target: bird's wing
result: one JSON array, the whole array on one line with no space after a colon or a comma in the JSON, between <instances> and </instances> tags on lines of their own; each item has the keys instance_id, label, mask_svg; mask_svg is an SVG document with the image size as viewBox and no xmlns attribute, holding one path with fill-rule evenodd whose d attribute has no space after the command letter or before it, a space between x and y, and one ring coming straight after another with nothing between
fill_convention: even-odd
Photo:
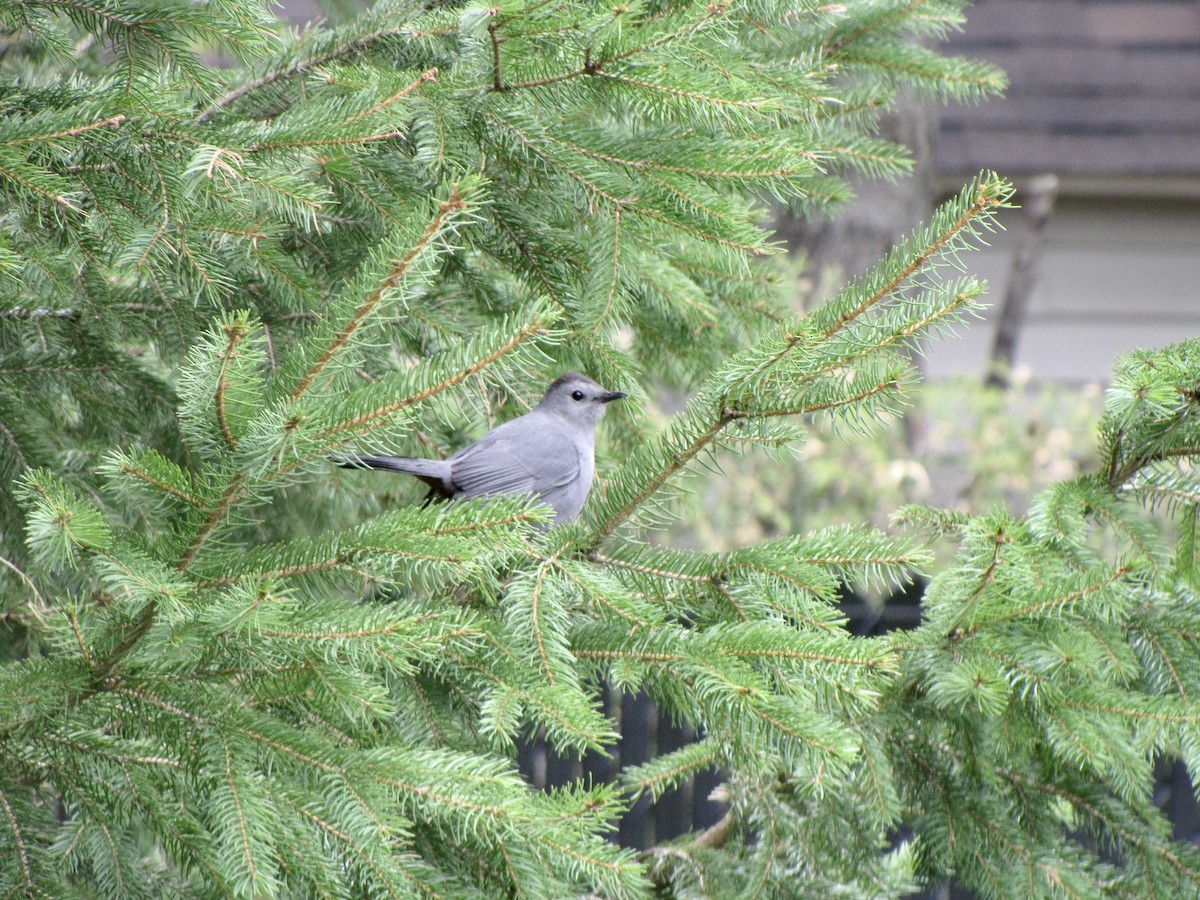
<instances>
[{"instance_id":1,"label":"bird's wing","mask_svg":"<svg viewBox=\"0 0 1200 900\"><path fill-rule=\"evenodd\" d=\"M575 479L580 471L579 453L573 442L567 437L549 428L537 430L542 432L536 442L528 441L529 429L511 429L502 425L451 458L451 477L457 496L471 497L530 492L540 496Z\"/></svg>"}]
</instances>

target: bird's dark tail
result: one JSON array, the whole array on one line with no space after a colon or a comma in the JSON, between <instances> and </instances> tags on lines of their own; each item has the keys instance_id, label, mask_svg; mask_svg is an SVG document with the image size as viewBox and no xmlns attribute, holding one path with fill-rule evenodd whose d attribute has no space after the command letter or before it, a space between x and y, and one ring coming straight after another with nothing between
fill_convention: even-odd
<instances>
[{"instance_id":1,"label":"bird's dark tail","mask_svg":"<svg viewBox=\"0 0 1200 900\"><path fill-rule=\"evenodd\" d=\"M367 468L401 473L415 476L430 486L433 492L448 496L453 492L448 473L449 465L447 461L378 455L348 454L332 457L333 461L343 468Z\"/></svg>"}]
</instances>

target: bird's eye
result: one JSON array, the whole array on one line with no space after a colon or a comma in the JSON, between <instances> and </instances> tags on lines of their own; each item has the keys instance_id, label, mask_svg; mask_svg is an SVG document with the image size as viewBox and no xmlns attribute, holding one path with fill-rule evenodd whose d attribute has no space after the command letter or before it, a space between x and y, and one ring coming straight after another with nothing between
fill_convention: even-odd
<instances>
[{"instance_id":1,"label":"bird's eye","mask_svg":"<svg viewBox=\"0 0 1200 900\"><path fill-rule=\"evenodd\" d=\"M575 390L572 394L572 399L578 402L583 400L585 396L584 392L580 390Z\"/></svg>"}]
</instances>

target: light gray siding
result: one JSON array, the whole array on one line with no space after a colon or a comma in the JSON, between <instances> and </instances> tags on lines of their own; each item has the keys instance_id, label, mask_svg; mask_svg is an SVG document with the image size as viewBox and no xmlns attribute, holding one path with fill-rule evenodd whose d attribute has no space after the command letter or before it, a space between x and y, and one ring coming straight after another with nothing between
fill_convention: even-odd
<instances>
[{"instance_id":1,"label":"light gray siding","mask_svg":"<svg viewBox=\"0 0 1200 900\"><path fill-rule=\"evenodd\" d=\"M1046 230L1038 275L1017 355L1018 367L1028 367L1033 378L1075 381L1106 380L1117 354L1137 347L1154 347L1200 335L1200 202L1157 200L1095 200L1067 198L1060 201ZM939 340L928 347L927 368L930 375L984 374L993 334L992 315L961 330L959 339ZM992 309L1002 301L1009 280L1013 251L1025 225L1018 210L1005 217L1010 230L995 236L987 250L962 257L967 269L989 279Z\"/></svg>"}]
</instances>

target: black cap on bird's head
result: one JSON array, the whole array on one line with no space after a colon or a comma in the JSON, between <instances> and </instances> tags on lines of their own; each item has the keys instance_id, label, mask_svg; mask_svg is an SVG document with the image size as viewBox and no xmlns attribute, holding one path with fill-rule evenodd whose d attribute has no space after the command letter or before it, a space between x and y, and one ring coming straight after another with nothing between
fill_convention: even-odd
<instances>
[{"instance_id":1,"label":"black cap on bird's head","mask_svg":"<svg viewBox=\"0 0 1200 900\"><path fill-rule=\"evenodd\" d=\"M574 420L584 421L594 425L601 417L607 404L627 396L624 392L607 390L597 382L581 374L572 372L561 375L550 385L539 404L539 408L560 414Z\"/></svg>"}]
</instances>

